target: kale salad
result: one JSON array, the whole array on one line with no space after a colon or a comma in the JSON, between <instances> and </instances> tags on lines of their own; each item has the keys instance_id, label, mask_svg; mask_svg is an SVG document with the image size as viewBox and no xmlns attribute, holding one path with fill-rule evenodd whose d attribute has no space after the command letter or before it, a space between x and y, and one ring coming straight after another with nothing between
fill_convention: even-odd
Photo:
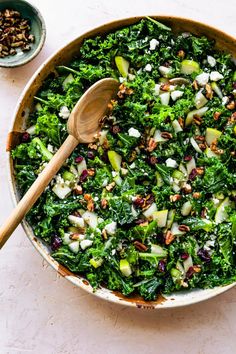
<instances>
[{"instance_id":1,"label":"kale salad","mask_svg":"<svg viewBox=\"0 0 236 354\"><path fill-rule=\"evenodd\" d=\"M92 144L79 144L26 217L36 236L49 244L53 258L73 272L84 276L95 290L101 286L120 292L126 296L140 295L146 300L155 300L159 293L168 293L196 288L210 288L236 281L236 169L236 67L230 55L214 49L214 42L204 37L197 37L189 33L174 34L170 28L150 18L146 18L133 25L119 29L106 35L84 40L77 57L66 66L58 66L54 74L49 76L35 98L35 109L30 113L27 130L22 135L22 141L12 152L17 183L22 194L29 188L67 136L66 123L72 109L85 90L101 78L112 77L121 82L117 96L108 106L109 111L104 120L102 129Z\"/></svg>"}]
</instances>

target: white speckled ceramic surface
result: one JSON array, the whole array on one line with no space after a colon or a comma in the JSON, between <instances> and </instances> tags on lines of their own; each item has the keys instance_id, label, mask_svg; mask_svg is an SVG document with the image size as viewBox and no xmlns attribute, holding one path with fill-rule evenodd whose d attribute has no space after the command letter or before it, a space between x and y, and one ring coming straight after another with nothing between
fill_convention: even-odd
<instances>
[{"instance_id":1,"label":"white speckled ceramic surface","mask_svg":"<svg viewBox=\"0 0 236 354\"><path fill-rule=\"evenodd\" d=\"M234 353L235 311L235 288L224 294L204 303L188 307L163 311L142 311L105 302L59 278L56 272L50 269L30 244L20 226L1 252L0 265L0 353L95 353L119 353L123 351L127 353L202 353ZM25 67L12 70L0 69L1 86L0 91L1 112L0 127L1 155L0 164L0 203L1 207L0 222L6 217L12 207L7 185L6 169L7 159L4 153L6 136L10 128L10 120L17 100L24 85L42 61L57 48L89 29L117 18L143 14L166 13L192 18L215 26L235 36L234 20L236 11L233 1L227 1L222 4L209 1L206 9L204 1L199 0L197 4L193 1L169 1L157 5L157 1L130 1L128 5L124 0L117 2L95 1L70 1L70 16L64 16L68 9L66 1L57 1L57 22L55 19L53 2L42 0L35 2L45 18L48 29L48 36L44 49L36 59Z\"/></svg>"}]
</instances>

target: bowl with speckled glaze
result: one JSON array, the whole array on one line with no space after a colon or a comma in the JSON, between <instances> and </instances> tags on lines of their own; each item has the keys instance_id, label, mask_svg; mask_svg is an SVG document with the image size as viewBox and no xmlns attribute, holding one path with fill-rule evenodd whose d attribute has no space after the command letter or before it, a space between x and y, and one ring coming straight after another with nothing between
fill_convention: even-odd
<instances>
[{"instance_id":1,"label":"bowl with speckled glaze","mask_svg":"<svg viewBox=\"0 0 236 354\"><path fill-rule=\"evenodd\" d=\"M46 36L46 29L44 20L41 14L37 8L33 5L24 0L0 0L0 11L7 9L18 11L23 19L29 20L30 26L30 32L35 38L34 42L30 44L31 49L27 51L17 50L15 55L10 55L0 58L0 67L11 68L21 66L27 63L33 59L38 55L42 48L44 44Z\"/></svg>"},{"instance_id":2,"label":"bowl with speckled glaze","mask_svg":"<svg viewBox=\"0 0 236 354\"><path fill-rule=\"evenodd\" d=\"M120 28L137 22L143 17L132 17L105 24L86 33L67 44L45 61L35 73L26 86L18 102L13 119L12 129L8 136L7 147L9 154L8 166L9 172L9 181L15 205L19 199L19 194L14 174L14 168L10 153L11 149L15 147L19 142L19 136L24 131L29 113L33 105L34 96L50 73L54 71L56 66L68 63L75 55L79 53L79 49L84 40L99 35L103 35ZM28 237L36 249L42 256L59 274L67 279L72 283L90 293L92 293L101 298L115 303L139 308L158 309L164 309L190 305L213 297L224 292L233 287L236 283L217 287L210 289L197 289L189 291L173 293L170 295L161 295L154 301L145 301L139 297L125 297L121 294L102 287L94 293L92 288L86 279L81 276L71 272L52 258L50 254L50 250L40 239L36 238L30 225L24 219L22 225ZM175 33L186 32L190 32L196 35L205 35L210 39L214 39L216 44L216 48L222 49L236 57L236 39L226 34L219 30L204 24L187 19L167 16L153 16L151 17L171 27Z\"/></svg>"}]
</instances>

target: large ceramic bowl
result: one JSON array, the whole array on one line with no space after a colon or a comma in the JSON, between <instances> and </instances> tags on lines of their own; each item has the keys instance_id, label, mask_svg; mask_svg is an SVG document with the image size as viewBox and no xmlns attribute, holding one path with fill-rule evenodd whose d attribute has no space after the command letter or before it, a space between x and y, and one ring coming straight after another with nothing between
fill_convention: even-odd
<instances>
[{"instance_id":1,"label":"large ceramic bowl","mask_svg":"<svg viewBox=\"0 0 236 354\"><path fill-rule=\"evenodd\" d=\"M56 66L69 62L74 55L78 54L81 45L84 39L98 35L102 35L124 26L130 25L140 20L143 17L133 17L109 23L92 30L77 38L65 46L48 59L35 73L25 88L19 100L14 117L12 129L8 136L7 149L9 152L18 142L19 132L23 131L33 102L33 98L47 76L53 71ZM160 296L156 301L150 302L146 302L137 297L127 298L116 292L111 291L105 288L98 289L94 294L101 298L116 303L141 308L164 309L188 305L208 299L226 291L234 286L236 283L228 285L204 290L195 290L188 292L182 292L174 293L169 296ZM164 16L152 16L173 29L174 32L191 32L197 35L205 35L209 38L215 40L217 49L222 49L232 54L236 57L236 40L228 35L212 27L186 19ZM74 284L90 293L93 293L93 289L83 277L76 275L72 273L53 259L50 255L49 249L42 243L40 239L37 239L28 223L24 220L22 223L24 229L28 237L41 255L59 274L66 278ZM13 162L9 155L10 183L15 204L19 199L16 182L14 176Z\"/></svg>"}]
</instances>

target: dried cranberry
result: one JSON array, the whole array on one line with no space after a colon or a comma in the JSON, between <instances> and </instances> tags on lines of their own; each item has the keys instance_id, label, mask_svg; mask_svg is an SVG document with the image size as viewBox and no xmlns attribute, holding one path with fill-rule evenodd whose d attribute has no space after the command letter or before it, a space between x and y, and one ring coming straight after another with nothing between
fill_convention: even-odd
<instances>
[{"instance_id":1,"label":"dried cranberry","mask_svg":"<svg viewBox=\"0 0 236 354\"><path fill-rule=\"evenodd\" d=\"M192 156L190 155L188 155L184 157L184 161L188 161L192 160Z\"/></svg>"},{"instance_id":2,"label":"dried cranberry","mask_svg":"<svg viewBox=\"0 0 236 354\"><path fill-rule=\"evenodd\" d=\"M153 236L155 237L158 244L165 244L165 239L164 234L160 233L161 234L157 234Z\"/></svg>"},{"instance_id":3,"label":"dried cranberry","mask_svg":"<svg viewBox=\"0 0 236 354\"><path fill-rule=\"evenodd\" d=\"M193 267L189 267L188 271L186 273L186 278L189 279L193 277L191 276L193 276L195 272Z\"/></svg>"},{"instance_id":4,"label":"dried cranberry","mask_svg":"<svg viewBox=\"0 0 236 354\"><path fill-rule=\"evenodd\" d=\"M158 270L161 272L165 272L166 265L164 261L162 260L160 260L158 264Z\"/></svg>"},{"instance_id":5,"label":"dried cranberry","mask_svg":"<svg viewBox=\"0 0 236 354\"><path fill-rule=\"evenodd\" d=\"M137 197L133 202L133 204L137 207L141 208L144 202L144 199L141 197Z\"/></svg>"},{"instance_id":6,"label":"dried cranberry","mask_svg":"<svg viewBox=\"0 0 236 354\"><path fill-rule=\"evenodd\" d=\"M78 163L82 162L83 158L82 156L78 156L75 158L75 162Z\"/></svg>"},{"instance_id":7,"label":"dried cranberry","mask_svg":"<svg viewBox=\"0 0 236 354\"><path fill-rule=\"evenodd\" d=\"M117 125L113 125L110 129L110 131L114 134L118 134L121 130L119 126Z\"/></svg>"},{"instance_id":8,"label":"dried cranberry","mask_svg":"<svg viewBox=\"0 0 236 354\"><path fill-rule=\"evenodd\" d=\"M150 156L149 160L148 158L148 162L152 165L156 165L158 161L157 157L153 156Z\"/></svg>"},{"instance_id":9,"label":"dried cranberry","mask_svg":"<svg viewBox=\"0 0 236 354\"><path fill-rule=\"evenodd\" d=\"M193 168L189 175L189 179L192 180L194 180L196 177L198 173L197 174L197 169L195 168Z\"/></svg>"},{"instance_id":10,"label":"dried cranberry","mask_svg":"<svg viewBox=\"0 0 236 354\"><path fill-rule=\"evenodd\" d=\"M211 261L211 257L207 250L206 250L202 248L200 248L197 253L197 254L204 262L209 263Z\"/></svg>"},{"instance_id":11,"label":"dried cranberry","mask_svg":"<svg viewBox=\"0 0 236 354\"><path fill-rule=\"evenodd\" d=\"M87 170L83 170L80 176L80 182L85 182L87 179L88 175L88 171Z\"/></svg>"},{"instance_id":12,"label":"dried cranberry","mask_svg":"<svg viewBox=\"0 0 236 354\"><path fill-rule=\"evenodd\" d=\"M62 239L60 237L56 236L55 235L52 241L51 246L51 247L53 251L56 251L62 244Z\"/></svg>"},{"instance_id":13,"label":"dried cranberry","mask_svg":"<svg viewBox=\"0 0 236 354\"><path fill-rule=\"evenodd\" d=\"M21 140L22 138L22 142L28 142L30 138L30 134L28 132L24 132L26 133L23 133Z\"/></svg>"},{"instance_id":14,"label":"dried cranberry","mask_svg":"<svg viewBox=\"0 0 236 354\"><path fill-rule=\"evenodd\" d=\"M189 254L185 252L183 253L182 253L180 257L182 257L180 258L184 260L188 259L189 255Z\"/></svg>"},{"instance_id":15,"label":"dried cranberry","mask_svg":"<svg viewBox=\"0 0 236 354\"><path fill-rule=\"evenodd\" d=\"M95 157L94 153L92 151L88 151L87 154L88 159L89 159L93 160Z\"/></svg>"}]
</instances>

